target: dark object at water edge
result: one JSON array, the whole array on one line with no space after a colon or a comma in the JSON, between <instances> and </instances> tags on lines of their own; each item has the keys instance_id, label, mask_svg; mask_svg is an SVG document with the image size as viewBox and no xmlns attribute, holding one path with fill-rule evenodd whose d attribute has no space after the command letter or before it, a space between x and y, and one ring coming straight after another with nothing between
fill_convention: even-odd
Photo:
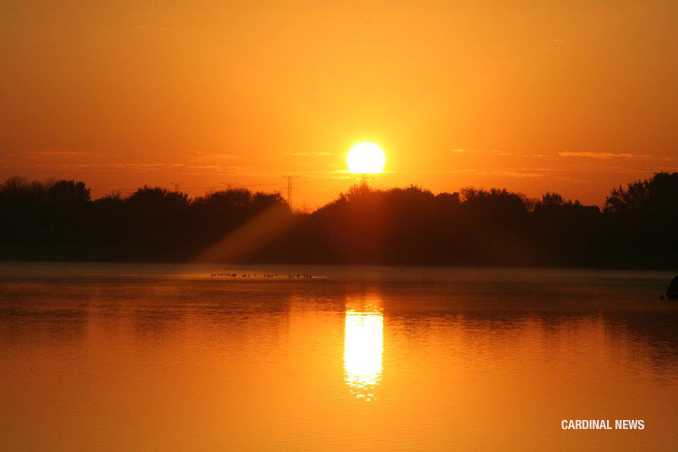
<instances>
[{"instance_id":1,"label":"dark object at water edge","mask_svg":"<svg viewBox=\"0 0 678 452\"><path fill-rule=\"evenodd\" d=\"M674 300L678 300L678 276L676 276L672 281L669 286L666 293L666 298Z\"/></svg>"}]
</instances>

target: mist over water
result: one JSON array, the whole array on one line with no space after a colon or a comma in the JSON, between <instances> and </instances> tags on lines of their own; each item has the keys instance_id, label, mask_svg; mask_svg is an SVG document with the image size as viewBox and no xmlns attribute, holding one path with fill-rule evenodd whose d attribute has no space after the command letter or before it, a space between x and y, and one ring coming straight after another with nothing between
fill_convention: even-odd
<instances>
[{"instance_id":1,"label":"mist over water","mask_svg":"<svg viewBox=\"0 0 678 452\"><path fill-rule=\"evenodd\" d=\"M0 450L262 450L411 451L465 449L472 450L675 450L678 443L675 427L678 417L678 304L658 299L673 275L669 273L527 269L379 267L286 267L113 264L0 264ZM565 419L644 419L646 430L561 430ZM236 278L210 275L236 272Z\"/></svg>"}]
</instances>

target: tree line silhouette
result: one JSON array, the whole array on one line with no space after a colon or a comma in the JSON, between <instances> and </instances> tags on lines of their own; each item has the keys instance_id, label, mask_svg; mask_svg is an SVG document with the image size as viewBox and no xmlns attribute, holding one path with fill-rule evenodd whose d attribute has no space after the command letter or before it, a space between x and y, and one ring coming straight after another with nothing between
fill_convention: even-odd
<instances>
[{"instance_id":1,"label":"tree line silhouette","mask_svg":"<svg viewBox=\"0 0 678 452\"><path fill-rule=\"evenodd\" d=\"M416 186L377 191L362 183L312 213L293 212L280 193L254 193L245 189L231 189L193 198L184 193L146 185L126 197L115 193L94 200L84 182L69 180L31 181L15 176L0 184L0 260L57 260L159 262L240 262L313 264L474 265L559 266L614 268L678 268L678 173L656 173L653 178L613 189L601 210L548 192L539 200L504 189L463 188L459 193L434 193Z\"/></svg>"}]
</instances>

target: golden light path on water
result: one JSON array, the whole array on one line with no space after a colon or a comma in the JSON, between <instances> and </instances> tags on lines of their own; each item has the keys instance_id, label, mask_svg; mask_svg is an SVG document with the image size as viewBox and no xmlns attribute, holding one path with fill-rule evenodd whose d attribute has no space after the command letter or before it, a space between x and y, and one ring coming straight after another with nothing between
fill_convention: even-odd
<instances>
[{"instance_id":1,"label":"golden light path on water","mask_svg":"<svg viewBox=\"0 0 678 452\"><path fill-rule=\"evenodd\" d=\"M381 383L383 351L383 316L380 299L372 297L362 303L347 301L345 323L344 360L344 378L351 391L356 397L369 402L375 399L375 388Z\"/></svg>"}]
</instances>

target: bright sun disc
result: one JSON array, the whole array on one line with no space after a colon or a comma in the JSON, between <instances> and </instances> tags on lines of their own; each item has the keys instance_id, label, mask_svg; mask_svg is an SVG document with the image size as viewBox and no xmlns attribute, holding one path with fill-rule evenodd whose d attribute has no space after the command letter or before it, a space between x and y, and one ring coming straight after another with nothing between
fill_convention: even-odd
<instances>
[{"instance_id":1,"label":"bright sun disc","mask_svg":"<svg viewBox=\"0 0 678 452\"><path fill-rule=\"evenodd\" d=\"M347 162L350 172L362 174L373 174L382 172L385 164L386 158L384 153L378 145L368 142L363 142L355 145L349 150L347 157Z\"/></svg>"}]
</instances>

